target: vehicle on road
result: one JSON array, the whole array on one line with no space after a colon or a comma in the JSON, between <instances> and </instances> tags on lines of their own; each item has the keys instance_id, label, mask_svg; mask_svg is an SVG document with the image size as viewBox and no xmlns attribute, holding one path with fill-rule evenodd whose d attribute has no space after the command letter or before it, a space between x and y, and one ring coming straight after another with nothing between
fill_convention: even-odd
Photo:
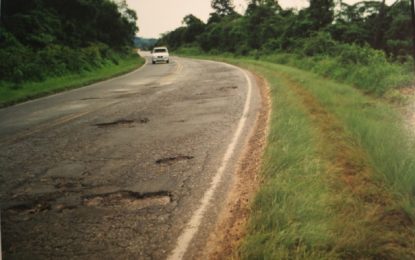
<instances>
[{"instance_id":1,"label":"vehicle on road","mask_svg":"<svg viewBox=\"0 0 415 260\"><path fill-rule=\"evenodd\" d=\"M155 64L158 62L164 62L169 63L169 53L167 48L165 47L155 47L152 51L152 63Z\"/></svg>"}]
</instances>

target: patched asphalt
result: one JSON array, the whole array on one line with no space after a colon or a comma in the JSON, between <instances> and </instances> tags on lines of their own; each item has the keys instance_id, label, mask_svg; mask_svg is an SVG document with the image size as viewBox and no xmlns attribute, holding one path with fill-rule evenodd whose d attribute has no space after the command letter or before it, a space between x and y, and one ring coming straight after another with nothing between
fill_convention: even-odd
<instances>
[{"instance_id":1,"label":"patched asphalt","mask_svg":"<svg viewBox=\"0 0 415 260\"><path fill-rule=\"evenodd\" d=\"M170 64L145 65L142 69L116 79L32 101L0 110L0 198L3 251L5 259L165 259L175 246L176 241L199 202L217 170L243 111L247 90L247 83L242 71L224 64L173 57ZM204 243L203 239L214 224L227 190L232 183L232 175L239 153L236 153L207 215L202 229L194 242L189 256L195 256ZM252 109L238 149L242 147L259 107L259 95L255 90Z\"/></svg>"}]
</instances>

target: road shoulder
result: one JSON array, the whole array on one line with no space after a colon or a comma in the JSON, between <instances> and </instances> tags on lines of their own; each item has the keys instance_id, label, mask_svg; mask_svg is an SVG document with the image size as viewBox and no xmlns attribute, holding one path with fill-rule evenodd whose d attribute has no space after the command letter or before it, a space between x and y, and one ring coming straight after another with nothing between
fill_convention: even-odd
<instances>
[{"instance_id":1,"label":"road shoulder","mask_svg":"<svg viewBox=\"0 0 415 260\"><path fill-rule=\"evenodd\" d=\"M250 132L249 139L244 148L241 156L237 164L236 176L234 185L228 195L226 201L225 206L220 214L214 231L210 234L204 254L204 259L227 259L236 256L238 247L245 235L248 221L250 214L250 208L256 192L261 182L261 178L259 174L262 164L262 158L266 145L266 141L268 134L268 129L271 107L270 91L267 82L256 74L253 74L257 85L259 87L261 98L261 108L256 118L255 125Z\"/></svg>"}]
</instances>

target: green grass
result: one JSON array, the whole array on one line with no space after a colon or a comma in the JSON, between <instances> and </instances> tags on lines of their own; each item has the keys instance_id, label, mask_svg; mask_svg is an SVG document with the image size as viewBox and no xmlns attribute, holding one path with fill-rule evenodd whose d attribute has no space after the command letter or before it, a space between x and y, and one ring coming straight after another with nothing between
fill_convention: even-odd
<instances>
[{"instance_id":1,"label":"green grass","mask_svg":"<svg viewBox=\"0 0 415 260\"><path fill-rule=\"evenodd\" d=\"M327 79L312 73L283 65L257 60L213 57L246 68L257 73L268 81L271 89L272 109L270 131L262 171L264 181L253 204L248 233L238 252L238 258L247 259L415 259L414 199L415 191L415 140L405 128L403 119L396 110L383 100L366 95L352 86Z\"/></svg>"},{"instance_id":2,"label":"green grass","mask_svg":"<svg viewBox=\"0 0 415 260\"><path fill-rule=\"evenodd\" d=\"M108 61L99 68L77 74L70 74L58 77L52 77L40 82L24 82L16 87L14 83L8 82L0 82L0 107L2 107L35 98L63 91L88 85L100 81L124 74L133 70L144 64L144 59L136 55L131 55L127 57L119 60L118 64Z\"/></svg>"},{"instance_id":3,"label":"green grass","mask_svg":"<svg viewBox=\"0 0 415 260\"><path fill-rule=\"evenodd\" d=\"M355 86L365 92L381 96L395 88L406 87L412 84L414 80L413 65L409 63L405 64L392 63L384 59L378 59L374 58L365 64L346 62L339 57L322 56L308 57L292 54L270 54L272 55L261 56L260 59L274 63L286 65L313 72L321 76L330 78L340 82Z\"/></svg>"},{"instance_id":4,"label":"green grass","mask_svg":"<svg viewBox=\"0 0 415 260\"><path fill-rule=\"evenodd\" d=\"M320 54L313 56L307 56L296 53L265 53L255 50L250 53L250 58L277 64L286 65L304 70L313 72L321 76L354 86L364 92L378 96L382 96L389 97L390 101L401 102L406 100L394 90L412 85L415 79L413 71L414 65L409 61L405 64L389 62L383 53L375 50L346 45L334 54ZM178 49L177 54L189 56L201 56L206 55L197 47L187 47ZM229 58L235 57L235 54L227 53L215 53L212 55L218 55Z\"/></svg>"},{"instance_id":5,"label":"green grass","mask_svg":"<svg viewBox=\"0 0 415 260\"><path fill-rule=\"evenodd\" d=\"M255 71L266 77L272 88L272 104L271 125L262 173L266 180L257 195L253 207L250 225L250 231L240 251L242 259L289 259L295 254L297 258L310 259L334 258L337 254L331 250L333 237L329 229L333 220L333 213L328 204L330 192L325 182L325 175L328 165L319 157L317 145L317 129L313 128L312 124L298 99L271 71L256 69Z\"/></svg>"}]
</instances>

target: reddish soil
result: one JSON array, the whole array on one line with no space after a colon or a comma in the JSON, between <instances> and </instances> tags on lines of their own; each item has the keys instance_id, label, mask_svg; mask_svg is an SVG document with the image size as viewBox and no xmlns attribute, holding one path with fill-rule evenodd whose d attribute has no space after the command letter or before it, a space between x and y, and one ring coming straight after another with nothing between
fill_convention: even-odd
<instances>
[{"instance_id":1,"label":"reddish soil","mask_svg":"<svg viewBox=\"0 0 415 260\"><path fill-rule=\"evenodd\" d=\"M205 259L226 259L236 257L237 249L245 235L249 216L250 216L250 209L254 196L261 181L259 173L261 169L262 161L261 159L266 145L266 140L268 132L268 126L271 103L268 84L256 74L255 78L260 89L262 103L261 110L256 120L256 125L252 132L241 159L238 164L236 181L227 199L226 205L220 215L218 223L210 236L204 253Z\"/></svg>"}]
</instances>

